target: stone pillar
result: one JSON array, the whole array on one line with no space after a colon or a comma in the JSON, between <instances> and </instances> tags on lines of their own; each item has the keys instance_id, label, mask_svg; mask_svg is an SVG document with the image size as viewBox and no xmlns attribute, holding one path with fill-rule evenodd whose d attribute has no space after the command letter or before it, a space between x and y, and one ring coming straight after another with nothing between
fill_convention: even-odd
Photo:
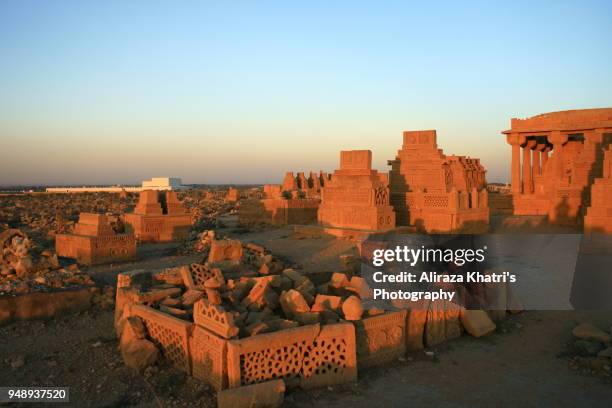
<instances>
[{"instance_id":1,"label":"stone pillar","mask_svg":"<svg viewBox=\"0 0 612 408\"><path fill-rule=\"evenodd\" d=\"M550 134L549 139L553 146L554 171L553 174L556 180L559 181L562 179L564 173L563 152L563 144L567 142L568 138L567 134L563 134L559 131L552 131Z\"/></svg>"},{"instance_id":2,"label":"stone pillar","mask_svg":"<svg viewBox=\"0 0 612 408\"><path fill-rule=\"evenodd\" d=\"M603 142L603 136L604 132L602 128L583 132L584 140L584 148L588 153L591 157L589 157L593 160L595 159L597 147Z\"/></svg>"},{"instance_id":3,"label":"stone pillar","mask_svg":"<svg viewBox=\"0 0 612 408\"><path fill-rule=\"evenodd\" d=\"M507 141L512 147L511 179L511 189L512 193L520 194L522 190L521 181L521 166L520 145L524 138L520 134L516 133L512 133L507 135Z\"/></svg>"},{"instance_id":4,"label":"stone pillar","mask_svg":"<svg viewBox=\"0 0 612 408\"><path fill-rule=\"evenodd\" d=\"M537 144L533 152L533 177L541 175L541 152L543 149L545 145L541 144Z\"/></svg>"},{"instance_id":5,"label":"stone pillar","mask_svg":"<svg viewBox=\"0 0 612 408\"><path fill-rule=\"evenodd\" d=\"M533 193L532 163L531 156L531 152L533 148L536 144L536 140L528 140L523 149L523 194L529 194Z\"/></svg>"},{"instance_id":6,"label":"stone pillar","mask_svg":"<svg viewBox=\"0 0 612 408\"><path fill-rule=\"evenodd\" d=\"M479 195L478 190L474 187L471 192L471 207L469 208L479 208Z\"/></svg>"},{"instance_id":7,"label":"stone pillar","mask_svg":"<svg viewBox=\"0 0 612 408\"><path fill-rule=\"evenodd\" d=\"M549 145L545 145L545 146L541 153L541 169L542 173L544 173L549 156L549 151L550 153L551 148Z\"/></svg>"}]
</instances>

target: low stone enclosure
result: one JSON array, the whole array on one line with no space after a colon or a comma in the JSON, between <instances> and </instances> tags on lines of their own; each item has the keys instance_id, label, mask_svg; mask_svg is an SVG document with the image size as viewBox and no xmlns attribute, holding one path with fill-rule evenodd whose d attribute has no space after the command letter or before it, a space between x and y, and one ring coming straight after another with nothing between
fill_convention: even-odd
<instances>
[{"instance_id":1,"label":"low stone enclosure","mask_svg":"<svg viewBox=\"0 0 612 408\"><path fill-rule=\"evenodd\" d=\"M241 246L238 241L214 243L209 258L215 253L224 255L219 257L225 264L211 262L191 264L154 273L142 270L119 274L116 298L115 324L126 364L138 350L127 345L132 341L154 344L175 367L211 385L218 391L237 388L282 379L288 388L297 387L306 389L356 381L359 369L388 363L404 356L407 351L430 347L461 335L464 330L477 337L491 333L496 327L492 319L502 319L506 313L506 293L496 292L501 300L500 309L491 313L491 317L483 310L466 310L447 301L425 303L419 310L406 310L401 304L382 308L370 302L373 293L364 280L350 271L329 273L304 274L288 267L277 272L263 266L272 256L261 246L250 244ZM134 339L132 327L144 327L138 341ZM245 257L250 257L250 266L244 268ZM259 272L254 271L258 263L262 265ZM143 369L143 365L133 364L135 368Z\"/></svg>"}]
</instances>

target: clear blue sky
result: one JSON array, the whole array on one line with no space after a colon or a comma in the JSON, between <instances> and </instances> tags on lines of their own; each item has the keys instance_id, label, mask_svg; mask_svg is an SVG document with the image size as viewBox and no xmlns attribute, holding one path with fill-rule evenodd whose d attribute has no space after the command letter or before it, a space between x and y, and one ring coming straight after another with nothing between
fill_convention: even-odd
<instances>
[{"instance_id":1,"label":"clear blue sky","mask_svg":"<svg viewBox=\"0 0 612 408\"><path fill-rule=\"evenodd\" d=\"M334 170L341 149L371 148L376 168L387 171L386 160L393 158L401 143L402 130L437 128L439 145L445 152L480 157L488 170L488 181L505 181L508 177L510 150L500 132L508 128L511 117L523 117L556 110L612 106L612 1L434 2L278 1L241 2L131 1L5 1L0 1L0 184L78 184L138 182L152 176L178 176L188 183L251 183L280 182L285 171Z\"/></svg>"}]
</instances>

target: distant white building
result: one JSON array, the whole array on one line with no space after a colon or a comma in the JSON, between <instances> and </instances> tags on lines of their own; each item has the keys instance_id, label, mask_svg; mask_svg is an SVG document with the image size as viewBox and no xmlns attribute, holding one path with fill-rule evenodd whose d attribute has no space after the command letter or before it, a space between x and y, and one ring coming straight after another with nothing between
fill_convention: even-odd
<instances>
[{"instance_id":1,"label":"distant white building","mask_svg":"<svg viewBox=\"0 0 612 408\"><path fill-rule=\"evenodd\" d=\"M142 189L163 190L178 190L186 188L186 187L182 185L182 181L181 178L171 177L155 177L148 180L142 181Z\"/></svg>"},{"instance_id":2,"label":"distant white building","mask_svg":"<svg viewBox=\"0 0 612 408\"><path fill-rule=\"evenodd\" d=\"M46 188L46 192L51 193L70 193L93 192L108 192L117 193L122 191L131 192L139 192L143 190L181 190L189 187L182 185L182 181L181 178L171 177L155 177L148 180L144 180L140 187L136 186L121 186L119 185L107 187L56 187L52 187Z\"/></svg>"}]
</instances>

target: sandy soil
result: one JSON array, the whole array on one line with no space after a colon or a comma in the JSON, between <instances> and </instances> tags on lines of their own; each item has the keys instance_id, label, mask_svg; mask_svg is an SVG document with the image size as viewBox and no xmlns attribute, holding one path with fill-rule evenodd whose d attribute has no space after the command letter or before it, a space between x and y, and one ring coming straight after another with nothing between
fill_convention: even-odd
<instances>
[{"instance_id":1,"label":"sandy soil","mask_svg":"<svg viewBox=\"0 0 612 408\"><path fill-rule=\"evenodd\" d=\"M571 328L579 322L591 321L606 329L612 325L612 313L556 311L534 311L511 317L491 336L478 340L465 336L433 350L433 357L419 351L389 366L360 371L358 383L303 392L299 390L288 392L285 406L318 406L369 407L373 406L454 407L612 407L612 383L609 377L571 369L567 358L562 356L567 342L571 340ZM19 322L0 328L0 385L22 385L70 386L71 406L111 407L130 406L140 407L167 406L201 407L215 406L215 396L210 388L166 365L150 368L143 375L124 367L118 352L112 324L113 312L94 308L80 314L60 317L44 322ZM242 240L263 244L276 254L301 264L307 270L333 270L339 267L338 255L355 250L349 242L330 238L302 239L286 228L261 231L234 230L229 226L222 232ZM143 246L140 261L90 269L97 282L113 282L118 271L141 268L157 269L199 260L199 255L176 256L176 245Z\"/></svg>"}]
</instances>

